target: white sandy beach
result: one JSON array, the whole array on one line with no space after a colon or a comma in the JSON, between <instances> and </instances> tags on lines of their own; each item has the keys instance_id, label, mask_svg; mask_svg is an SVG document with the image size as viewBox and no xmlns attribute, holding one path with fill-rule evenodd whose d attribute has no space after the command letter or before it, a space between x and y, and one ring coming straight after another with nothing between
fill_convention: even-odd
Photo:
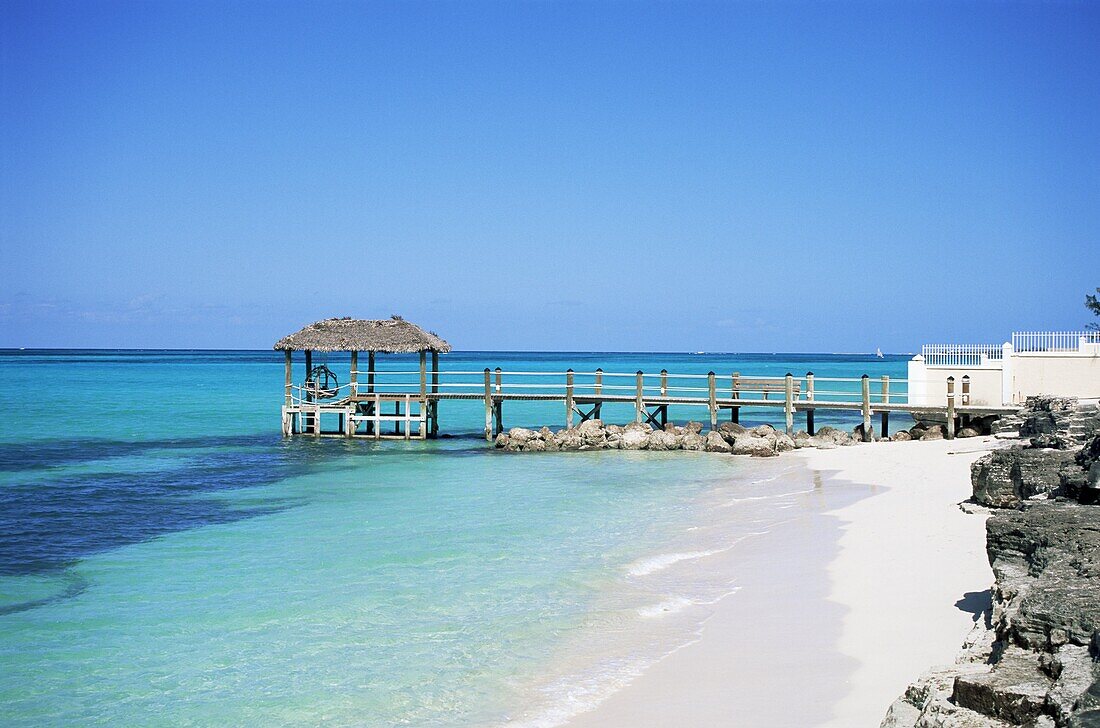
<instances>
[{"instance_id":1,"label":"white sandy beach","mask_svg":"<svg viewBox=\"0 0 1100 728\"><path fill-rule=\"evenodd\" d=\"M575 717L570 726L845 726L878 726L891 702L928 667L951 662L973 622L972 607L993 581L985 555L984 516L964 513L957 504L970 496L969 464L997 444L991 437L950 441L890 443L798 452L784 456L804 459L826 500L831 489L856 489L869 496L822 515L812 514L758 542L760 559L741 553L741 561L728 564L744 588L721 602L696 641L672 653L593 710Z\"/></svg>"}]
</instances>

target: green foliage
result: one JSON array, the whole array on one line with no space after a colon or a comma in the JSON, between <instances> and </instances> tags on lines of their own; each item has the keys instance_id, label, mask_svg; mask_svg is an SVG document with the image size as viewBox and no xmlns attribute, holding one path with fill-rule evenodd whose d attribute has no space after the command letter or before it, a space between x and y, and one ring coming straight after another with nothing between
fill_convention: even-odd
<instances>
[{"instance_id":1,"label":"green foliage","mask_svg":"<svg viewBox=\"0 0 1100 728\"><path fill-rule=\"evenodd\" d=\"M1100 317L1100 301L1097 294L1100 294L1100 286L1096 290L1096 294L1086 294L1085 304L1088 309L1096 316ZM1100 324L1096 323L1090 323L1086 327L1091 330L1100 330Z\"/></svg>"}]
</instances>

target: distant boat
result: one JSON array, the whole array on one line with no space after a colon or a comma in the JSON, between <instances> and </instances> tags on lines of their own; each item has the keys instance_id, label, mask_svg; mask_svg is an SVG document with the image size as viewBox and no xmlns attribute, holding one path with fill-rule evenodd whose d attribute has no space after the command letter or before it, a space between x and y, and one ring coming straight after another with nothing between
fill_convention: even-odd
<instances>
[{"instance_id":1,"label":"distant boat","mask_svg":"<svg viewBox=\"0 0 1100 728\"><path fill-rule=\"evenodd\" d=\"M884 355L880 348L876 348L876 357L879 358L884 358Z\"/></svg>"},{"instance_id":2,"label":"distant boat","mask_svg":"<svg viewBox=\"0 0 1100 728\"><path fill-rule=\"evenodd\" d=\"M703 355L707 353L704 351L698 351L694 353L697 355Z\"/></svg>"}]
</instances>

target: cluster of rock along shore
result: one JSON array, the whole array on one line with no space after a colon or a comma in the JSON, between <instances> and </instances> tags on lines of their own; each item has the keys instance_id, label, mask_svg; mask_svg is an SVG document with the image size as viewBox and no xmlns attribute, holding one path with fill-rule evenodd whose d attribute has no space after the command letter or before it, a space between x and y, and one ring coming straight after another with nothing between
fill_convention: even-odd
<instances>
[{"instance_id":1,"label":"cluster of rock along shore","mask_svg":"<svg viewBox=\"0 0 1100 728\"><path fill-rule=\"evenodd\" d=\"M514 428L496 437L496 447L506 451L540 452L545 451L574 451L610 449L662 451L685 450L768 457L787 451L808 447L826 449L855 444L863 440L861 424L850 433L830 426L821 427L813 436L803 430L789 435L766 424L749 428L733 422L723 422L714 430L704 431L702 423L690 422L681 427L668 422L663 429L654 429L649 423L631 423L624 426L605 424L599 419L585 421L576 427L554 431L547 427L539 429ZM909 430L901 430L888 439L895 441L943 439L947 434L944 425L919 423ZM984 433L975 426L960 429L957 436L970 438ZM872 431L871 439L879 439Z\"/></svg>"},{"instance_id":2,"label":"cluster of rock along shore","mask_svg":"<svg viewBox=\"0 0 1100 728\"><path fill-rule=\"evenodd\" d=\"M1003 728L1010 725L1040 728L1100 728L1100 411L1096 404L1080 404L1073 400L1034 398L1019 419L1020 446L994 451L972 466L973 504L963 507L989 510L986 551L995 577L988 609L981 615L953 665L933 669L914 682L890 708L882 728ZM917 630L919 640L919 625L898 625Z\"/></svg>"}]
</instances>

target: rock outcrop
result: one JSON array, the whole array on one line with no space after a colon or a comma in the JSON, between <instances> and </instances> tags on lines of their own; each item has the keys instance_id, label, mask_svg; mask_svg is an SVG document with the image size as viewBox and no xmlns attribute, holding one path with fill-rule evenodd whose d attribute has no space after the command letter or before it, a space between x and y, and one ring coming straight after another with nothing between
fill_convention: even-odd
<instances>
[{"instance_id":1,"label":"rock outcrop","mask_svg":"<svg viewBox=\"0 0 1100 728\"><path fill-rule=\"evenodd\" d=\"M955 665L930 671L913 684L890 708L882 724L884 728L1001 728L1012 726L1052 728L1100 728L1100 506L1095 505L1089 481L1100 457L1100 435L1095 435L1079 452L1018 448L992 453L973 465L972 480L976 501L997 509L987 522L987 553L996 579L991 591L991 607L967 641ZM1040 408L1035 416L1022 418L1029 428L1046 427L1048 410Z\"/></svg>"},{"instance_id":2,"label":"rock outcrop","mask_svg":"<svg viewBox=\"0 0 1100 728\"><path fill-rule=\"evenodd\" d=\"M495 444L498 449L513 452L576 451L609 449L663 451L686 450L769 457L798 448L811 447L827 448L855 444L856 440L847 433L832 427L823 427L813 438L802 430L790 436L767 424L749 428L730 422L721 423L716 429L704 431L702 424L693 421L680 426L670 423L658 431L647 423L631 423L625 426L605 425L600 419L586 420L577 427L555 431L545 427L537 431L526 428L514 428L497 436Z\"/></svg>"}]
</instances>

